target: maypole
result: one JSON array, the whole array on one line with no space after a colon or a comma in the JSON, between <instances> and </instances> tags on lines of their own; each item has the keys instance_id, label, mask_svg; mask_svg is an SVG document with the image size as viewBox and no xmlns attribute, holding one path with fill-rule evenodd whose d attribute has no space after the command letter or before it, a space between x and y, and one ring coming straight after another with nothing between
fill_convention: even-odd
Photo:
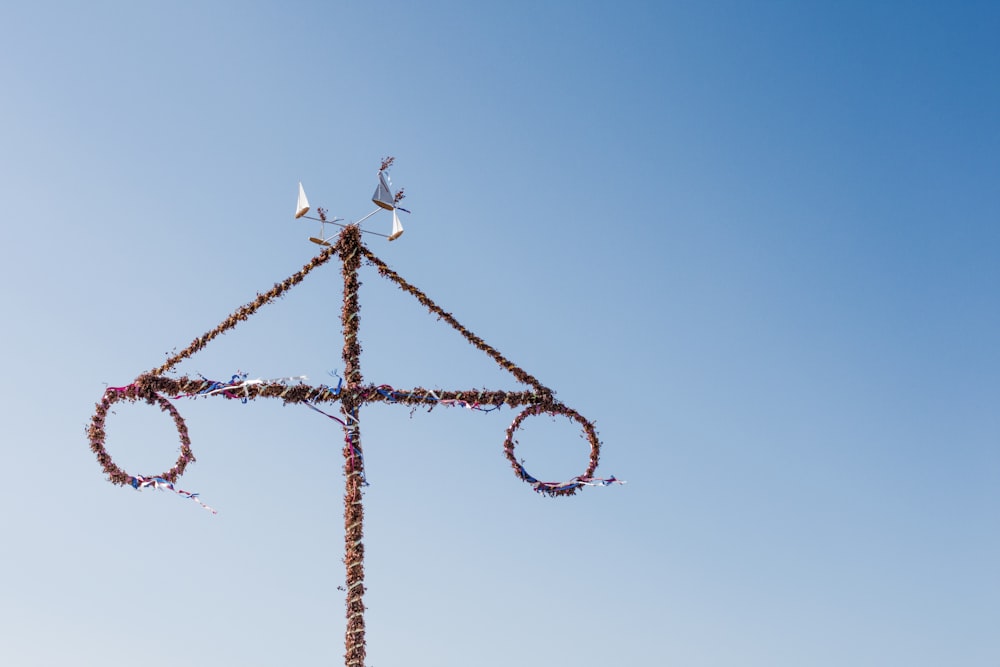
<instances>
[{"instance_id":1,"label":"maypole","mask_svg":"<svg viewBox=\"0 0 1000 667\"><path fill-rule=\"evenodd\" d=\"M410 212L398 206L404 191L391 194L387 172L394 158L385 158L378 172L378 185L372 200L379 208L347 225L319 210L320 234L310 239L324 248L298 271L242 307L158 367L140 375L128 385L106 388L88 428L89 443L109 481L118 485L171 491L217 513L194 494L175 485L189 464L195 460L185 423L173 403L182 398L216 396L248 402L260 398L278 398L287 404L301 404L339 423L344 435L344 555L346 602L345 667L366 667L363 491L366 483L359 412L364 403L386 403L431 409L437 406L458 407L485 412L498 411L501 407L522 408L505 431L503 451L516 476L545 496L571 496L585 486L605 486L622 482L613 477L595 478L601 445L593 424L576 411L556 400L554 392L464 326L416 287L404 279L363 244L362 232L395 240L404 232L396 211ZM213 339L235 327L303 281L309 273L336 256L342 262L343 302L341 313L344 374L337 386L308 385L304 376L263 380L236 373L227 382L186 376L168 377L177 364L205 348ZM429 313L448 325L528 388L522 391L429 389L422 387L401 390L390 385L365 383L361 370L359 271L364 262L423 305ZM107 415L113 403L141 401L157 406L172 418L180 438L180 454L173 468L157 475L132 475L119 468L105 448ZM564 417L580 426L591 450L585 472L564 482L540 481L529 473L515 453L515 434L525 418L544 414ZM380 210L392 212L391 234L384 234L360 228L362 223ZM301 183L295 217L305 217L310 208ZM334 243L325 234L326 223L342 227ZM340 402L339 416L325 411L318 406Z\"/></svg>"}]
</instances>

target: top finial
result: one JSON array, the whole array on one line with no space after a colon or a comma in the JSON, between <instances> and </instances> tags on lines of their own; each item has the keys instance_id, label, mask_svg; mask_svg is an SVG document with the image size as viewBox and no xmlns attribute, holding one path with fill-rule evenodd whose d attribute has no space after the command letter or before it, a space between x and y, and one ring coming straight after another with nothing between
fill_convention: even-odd
<instances>
[{"instance_id":1,"label":"top finial","mask_svg":"<svg viewBox=\"0 0 1000 667\"><path fill-rule=\"evenodd\" d=\"M404 190L400 189L394 195L391 190L391 181L387 172L396 160L392 155L382 159L378 173L378 183L371 200L378 206L376 210L349 224L358 225L376 213L380 209L392 212L393 219L391 231L389 235L363 229L367 233L382 236L390 241L397 239L404 232L397 211L409 212L410 211L397 205L405 197ZM318 209L319 219L306 215L310 210L310 206L300 181L295 218L307 217L313 220L320 220L321 226L319 237L309 237L312 242L329 247L329 241L324 232L326 223L338 224L339 218L328 219L323 208Z\"/></svg>"}]
</instances>

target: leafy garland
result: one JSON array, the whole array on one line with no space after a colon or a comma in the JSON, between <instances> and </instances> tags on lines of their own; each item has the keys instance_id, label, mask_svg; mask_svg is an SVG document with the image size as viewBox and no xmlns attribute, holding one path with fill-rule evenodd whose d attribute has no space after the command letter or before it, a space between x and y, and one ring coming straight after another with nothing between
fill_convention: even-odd
<instances>
[{"instance_id":1,"label":"leafy garland","mask_svg":"<svg viewBox=\"0 0 1000 667\"><path fill-rule=\"evenodd\" d=\"M99 403L88 431L91 448L111 482L118 485L136 485L137 477L127 473L116 465L104 446L106 435L104 427L108 411L114 403L122 401L135 402L141 399L150 404L157 404L163 412L168 413L176 425L180 439L180 454L174 466L167 471L156 476L173 483L182 475L188 464L195 461L186 424L174 405L161 395L144 388L136 382L126 387L114 387L107 390Z\"/></svg>"},{"instance_id":2,"label":"leafy garland","mask_svg":"<svg viewBox=\"0 0 1000 667\"><path fill-rule=\"evenodd\" d=\"M233 328L301 282L313 270L338 255L344 263L345 295L342 311L345 345L344 355L346 388L288 383L284 381L257 381L237 383L234 390L221 395L246 401L261 398L278 398L289 404L311 404L341 401L348 413L367 403L386 402L430 409L438 405L460 405L472 408L529 406L517 416L505 433L504 451L516 475L540 493L550 496L571 496L584 486L604 482L593 477L599 460L600 442L593 424L578 413L555 399L552 391L466 328L425 294L400 276L362 244L357 226L348 226L341 233L336 244L326 248L294 274L236 310L220 324L194 340L183 350L172 355L163 365L139 376L129 386L108 388L98 405L88 430L90 446L111 483L130 486L136 478L119 468L105 448L105 421L108 410L115 402L143 400L170 414L178 430L181 443L181 453L175 466L159 476L173 483L194 459L185 421L166 397L197 396L218 392L225 385L202 378L163 376L182 361L194 355L215 338ZM532 387L533 391L512 392L488 390L432 390L421 387L399 391L385 385L361 384L360 364L361 346L358 340L359 311L357 270L362 257L383 276L414 297L433 314L456 330L471 344L492 358L519 381ZM590 448L588 465L584 473L565 483L541 482L529 474L514 454L514 434L526 417L540 414L562 415L580 424Z\"/></svg>"}]
</instances>

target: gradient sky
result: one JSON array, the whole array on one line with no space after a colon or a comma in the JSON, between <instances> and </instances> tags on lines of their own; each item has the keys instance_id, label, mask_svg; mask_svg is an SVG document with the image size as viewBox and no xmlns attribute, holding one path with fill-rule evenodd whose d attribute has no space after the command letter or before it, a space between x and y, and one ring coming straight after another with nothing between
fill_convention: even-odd
<instances>
[{"instance_id":1,"label":"gradient sky","mask_svg":"<svg viewBox=\"0 0 1000 667\"><path fill-rule=\"evenodd\" d=\"M298 405L179 400L198 460L180 482L220 511L216 517L173 495L109 485L89 449L84 430L106 385L124 385L308 262L318 224L292 218L297 183L332 214L355 219L368 212L380 158L394 154L393 184L407 189L406 233L397 243L366 237L374 253L597 425L604 447L600 472L629 482L563 499L544 499L514 477L500 447L513 413L365 407L368 664L374 667L543 664L727 667L995 666L1000 663L1000 58L1000 8L995 3L809 2L570 3L70 2L5 3L0 10L0 200L4 357L0 567L0 664L23 667L137 661L149 666L343 664L342 435L335 424ZM316 385L341 368L339 270L331 265L178 368L215 378L308 375ZM362 367L367 380L399 386L521 388L474 348L368 269L362 271ZM175 461L177 433L155 408L125 405L108 422L108 449L133 474L159 473ZM518 453L537 477L565 480L585 469L586 448L565 422L526 422ZM386 214L365 227L387 232Z\"/></svg>"}]
</instances>

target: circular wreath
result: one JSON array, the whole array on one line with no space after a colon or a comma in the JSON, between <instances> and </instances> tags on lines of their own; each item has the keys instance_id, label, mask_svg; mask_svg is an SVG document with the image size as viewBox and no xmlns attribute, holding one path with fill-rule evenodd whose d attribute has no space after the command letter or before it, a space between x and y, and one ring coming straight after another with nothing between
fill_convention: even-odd
<instances>
[{"instance_id":1,"label":"circular wreath","mask_svg":"<svg viewBox=\"0 0 1000 667\"><path fill-rule=\"evenodd\" d=\"M109 479L114 484L136 486L138 478L119 468L105 448L105 423L108 411L113 404L123 401L134 402L141 399L150 405L157 404L162 411L170 415L178 431L180 442L180 454L174 466L168 471L157 476L171 483L175 482L184 472L188 464L196 460L191 449L190 440L185 422L173 404L166 398L156 393L141 395L136 385L122 388L109 388L99 402L88 431L91 448Z\"/></svg>"},{"instance_id":2,"label":"circular wreath","mask_svg":"<svg viewBox=\"0 0 1000 667\"><path fill-rule=\"evenodd\" d=\"M548 405L533 405L518 414L507 429L504 444L504 451L517 476L524 481L531 484L536 491L551 496L569 496L575 494L579 488L592 479L598 464L600 449L600 443L594 425L573 409L560 404L550 404ZM530 475L515 455L514 450L517 443L513 436L525 418L541 414L561 415L580 424L590 447L590 454L588 467L584 473L564 483L542 482Z\"/></svg>"}]
</instances>

